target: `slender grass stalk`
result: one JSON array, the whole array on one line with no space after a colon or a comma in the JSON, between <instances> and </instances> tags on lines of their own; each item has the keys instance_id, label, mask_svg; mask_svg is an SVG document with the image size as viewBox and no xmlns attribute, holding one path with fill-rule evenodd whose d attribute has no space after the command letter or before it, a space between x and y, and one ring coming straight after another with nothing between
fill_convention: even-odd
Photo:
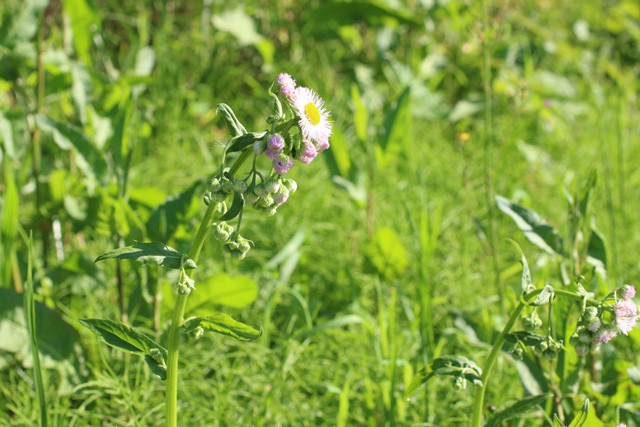
<instances>
[{"instance_id":1,"label":"slender grass stalk","mask_svg":"<svg viewBox=\"0 0 640 427\"><path fill-rule=\"evenodd\" d=\"M33 253L32 255L33 242L31 232L29 238L27 277L27 284L26 289L23 295L24 311L30 340L33 363L33 372L35 389L40 410L40 426L47 427L47 412L41 368L39 357L39 353L38 342L36 334L34 293L33 286L32 272L33 268Z\"/></svg>"},{"instance_id":2,"label":"slender grass stalk","mask_svg":"<svg viewBox=\"0 0 640 427\"><path fill-rule=\"evenodd\" d=\"M484 107L484 134L483 161L485 180L485 189L487 206L489 211L490 229L490 238L494 275L494 284L496 289L499 293L501 303L504 307L504 302L503 297L505 293L503 285L500 279L500 270L497 224L494 202L492 179L492 168L491 149L493 137L492 90L491 57L490 49L491 35L489 20L489 0L483 0L483 27L484 31L483 48L483 75Z\"/></svg>"},{"instance_id":3,"label":"slender grass stalk","mask_svg":"<svg viewBox=\"0 0 640 427\"><path fill-rule=\"evenodd\" d=\"M32 172L34 177L36 196L35 200L36 206L36 215L39 220L40 229L42 234L42 261L45 268L47 265L47 257L49 246L48 226L45 220L42 216L42 209L43 205L42 196L42 186L40 181L41 159L42 148L41 147L41 134L39 130L35 129L31 132L32 140ZM44 106L45 80L45 72L43 59L44 47L44 25L45 9L40 14L37 36L37 81L36 104L36 114L41 114Z\"/></svg>"},{"instance_id":4,"label":"slender grass stalk","mask_svg":"<svg viewBox=\"0 0 640 427\"><path fill-rule=\"evenodd\" d=\"M179 329L184 321L184 316L188 295L178 292L176 302L173 313L169 334L166 387L166 425L170 427L177 427L177 384L180 334ZM189 258L197 263L206 235L213 219L213 216L218 207L218 203L210 203L200 225L190 251ZM248 157L252 150L248 148L239 155L228 172L233 176Z\"/></svg>"}]
</instances>

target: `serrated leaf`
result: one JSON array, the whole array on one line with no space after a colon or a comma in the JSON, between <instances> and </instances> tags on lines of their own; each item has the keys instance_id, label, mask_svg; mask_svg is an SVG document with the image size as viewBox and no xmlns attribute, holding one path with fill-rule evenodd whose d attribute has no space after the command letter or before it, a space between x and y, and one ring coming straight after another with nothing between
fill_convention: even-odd
<instances>
[{"instance_id":1,"label":"serrated leaf","mask_svg":"<svg viewBox=\"0 0 640 427\"><path fill-rule=\"evenodd\" d=\"M184 268L193 269L197 268L196 263L185 255L170 247L160 242L149 242L147 243L137 242L130 246L122 247L106 253L98 257L95 262L98 262L107 259L116 259L121 260L123 259L135 261L145 264L157 265L169 268L176 269Z\"/></svg>"},{"instance_id":2,"label":"serrated leaf","mask_svg":"<svg viewBox=\"0 0 640 427\"><path fill-rule=\"evenodd\" d=\"M219 221L228 221L234 218L239 215L242 210L244 206L244 197L241 193L235 192L232 204L230 208L220 217Z\"/></svg>"},{"instance_id":3,"label":"serrated leaf","mask_svg":"<svg viewBox=\"0 0 640 427\"><path fill-rule=\"evenodd\" d=\"M164 358L167 359L167 350L142 333L119 322L105 319L79 319L80 323L89 329L96 335L102 338L106 344L119 349L125 351L140 355L151 355L151 350L155 348L159 350Z\"/></svg>"},{"instance_id":4,"label":"serrated leaf","mask_svg":"<svg viewBox=\"0 0 640 427\"><path fill-rule=\"evenodd\" d=\"M502 410L498 411L491 415L487 421L484 427L494 427L505 421L516 418L521 419L544 403L552 395L551 393L527 397Z\"/></svg>"},{"instance_id":5,"label":"serrated leaf","mask_svg":"<svg viewBox=\"0 0 640 427\"><path fill-rule=\"evenodd\" d=\"M240 341L251 341L256 339L261 336L262 332L235 320L229 315L222 313L218 313L207 317L197 317L186 320L180 328L181 332L186 333L190 332L200 327L207 331L211 331L235 338Z\"/></svg>"},{"instance_id":6,"label":"serrated leaf","mask_svg":"<svg viewBox=\"0 0 640 427\"><path fill-rule=\"evenodd\" d=\"M478 386L482 385L481 377L482 375L482 369L471 360L463 356L454 355L452 356L446 356L435 359L417 372L409 386L405 392L405 397L411 396L420 386L424 384L430 379L435 376L440 376L445 375L464 379L473 383Z\"/></svg>"},{"instance_id":7,"label":"serrated leaf","mask_svg":"<svg viewBox=\"0 0 640 427\"><path fill-rule=\"evenodd\" d=\"M561 236L556 229L549 225L539 214L532 210L514 203L508 199L496 194L495 199L496 204L501 211L511 217L515 222L517 226L524 234L530 242L542 249L548 253L562 256L564 255L563 240Z\"/></svg>"},{"instance_id":8,"label":"serrated leaf","mask_svg":"<svg viewBox=\"0 0 640 427\"><path fill-rule=\"evenodd\" d=\"M35 119L36 123L40 129L46 132L53 132L54 140L61 149L66 150L75 149L78 167L82 170L87 177L101 181L106 177L108 166L106 161L103 155L95 145L80 129L72 125L60 122L46 116L36 114Z\"/></svg>"}]
</instances>

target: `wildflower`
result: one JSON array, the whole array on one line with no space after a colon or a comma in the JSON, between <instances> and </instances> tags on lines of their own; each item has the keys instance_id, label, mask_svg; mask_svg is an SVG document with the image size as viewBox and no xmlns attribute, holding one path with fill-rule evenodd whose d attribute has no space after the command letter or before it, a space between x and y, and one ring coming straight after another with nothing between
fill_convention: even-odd
<instances>
[{"instance_id":1,"label":"wildflower","mask_svg":"<svg viewBox=\"0 0 640 427\"><path fill-rule=\"evenodd\" d=\"M601 324L601 319L596 317L588 323L587 328L589 331L593 332L597 332L601 326L602 322Z\"/></svg>"},{"instance_id":2,"label":"wildflower","mask_svg":"<svg viewBox=\"0 0 640 427\"><path fill-rule=\"evenodd\" d=\"M629 300L635 297L636 293L635 287L631 285L626 285L621 288L620 296L621 295L622 300Z\"/></svg>"},{"instance_id":3,"label":"wildflower","mask_svg":"<svg viewBox=\"0 0 640 427\"><path fill-rule=\"evenodd\" d=\"M290 100L291 104L299 118L298 124L302 133L303 138L310 139L324 149L328 146L328 140L331 135L332 124L329 120L329 113L325 108L322 99L311 89L304 87L298 87Z\"/></svg>"},{"instance_id":4,"label":"wildflower","mask_svg":"<svg viewBox=\"0 0 640 427\"><path fill-rule=\"evenodd\" d=\"M282 175L283 174L287 172L294 164L293 160L289 158L285 155L280 155L274 159L273 160L273 166L278 173Z\"/></svg>"},{"instance_id":5,"label":"wildflower","mask_svg":"<svg viewBox=\"0 0 640 427\"><path fill-rule=\"evenodd\" d=\"M295 93L295 88L296 84L294 79L290 75L286 73L282 73L277 77L277 82L280 87L280 92L288 98L290 99Z\"/></svg>"},{"instance_id":6,"label":"wildflower","mask_svg":"<svg viewBox=\"0 0 640 427\"><path fill-rule=\"evenodd\" d=\"M632 301L628 300L623 300L618 302L615 306L615 322L617 327L623 334L628 335L628 332L632 330L636 324L638 317L637 307Z\"/></svg>"},{"instance_id":7,"label":"wildflower","mask_svg":"<svg viewBox=\"0 0 640 427\"><path fill-rule=\"evenodd\" d=\"M264 152L265 155L271 159L275 161L278 157L280 153L280 151L274 150L272 148L268 147L267 148Z\"/></svg>"},{"instance_id":8,"label":"wildflower","mask_svg":"<svg viewBox=\"0 0 640 427\"><path fill-rule=\"evenodd\" d=\"M612 339L617 336L617 331L610 325L606 325L599 330L596 335L594 339L594 343L599 346L600 345L608 342Z\"/></svg>"},{"instance_id":9,"label":"wildflower","mask_svg":"<svg viewBox=\"0 0 640 427\"><path fill-rule=\"evenodd\" d=\"M286 202L289 196L289 191L284 188L282 188L273 195L273 199L276 204L282 204Z\"/></svg>"},{"instance_id":10,"label":"wildflower","mask_svg":"<svg viewBox=\"0 0 640 427\"><path fill-rule=\"evenodd\" d=\"M283 149L285 144L284 140L281 135L280 135L276 133L269 138L268 142L268 146L271 150L279 152Z\"/></svg>"},{"instance_id":11,"label":"wildflower","mask_svg":"<svg viewBox=\"0 0 640 427\"><path fill-rule=\"evenodd\" d=\"M301 162L307 164L311 162L317 155L317 149L310 140L306 139L302 141L304 145L298 157Z\"/></svg>"}]
</instances>

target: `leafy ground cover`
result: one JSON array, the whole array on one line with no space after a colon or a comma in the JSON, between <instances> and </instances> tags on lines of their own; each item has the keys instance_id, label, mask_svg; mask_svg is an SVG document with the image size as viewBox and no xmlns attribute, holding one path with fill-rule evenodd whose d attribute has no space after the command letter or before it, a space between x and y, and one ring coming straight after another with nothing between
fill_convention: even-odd
<instances>
[{"instance_id":1,"label":"leafy ground cover","mask_svg":"<svg viewBox=\"0 0 640 427\"><path fill-rule=\"evenodd\" d=\"M167 342L179 271L122 260L94 260L115 248L155 240L187 254L206 208L202 201L208 180L217 172L231 134L215 109L225 102L249 131L263 131L274 101L266 92L281 71L321 94L334 122L330 148L307 167L294 167L285 175L298 181L298 190L272 218L247 208L242 229L255 245L242 261L231 258L211 235L205 243L187 313L199 317L214 308L262 331L260 338L244 343L225 336L183 337L180 362L179 425L470 425L480 370L523 293L522 256L507 239L515 241L525 255L534 288L583 289L599 300L625 284L638 285L636 208L640 200L638 86L640 6L634 1L407 1L160 2L7 0L0 5L1 264L0 269L0 424L36 425L41 418L29 331L35 327L49 424L56 425L155 425L165 422L164 382L149 370L144 359L104 345L78 319L117 319L161 343ZM529 335L510 335L491 372L481 413L488 425L567 425L588 416L590 425L640 425L639 333L637 328L580 357L570 339L583 316L580 304L556 298L536 310L544 325ZM565 347L549 359L540 344L549 333ZM35 326L25 318L24 290L33 291ZM32 285L27 281L29 234L33 232Z\"/></svg>"}]
</instances>

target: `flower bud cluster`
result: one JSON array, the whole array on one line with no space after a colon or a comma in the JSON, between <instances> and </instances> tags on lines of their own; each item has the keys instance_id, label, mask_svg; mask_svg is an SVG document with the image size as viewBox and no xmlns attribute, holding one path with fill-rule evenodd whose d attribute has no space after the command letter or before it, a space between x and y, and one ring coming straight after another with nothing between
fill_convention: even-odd
<instances>
[{"instance_id":1,"label":"flower bud cluster","mask_svg":"<svg viewBox=\"0 0 640 427\"><path fill-rule=\"evenodd\" d=\"M536 330L542 326L542 321L535 310L529 315L523 316L521 319L522 323L527 330L535 331Z\"/></svg>"},{"instance_id":2,"label":"flower bud cluster","mask_svg":"<svg viewBox=\"0 0 640 427\"><path fill-rule=\"evenodd\" d=\"M258 210L264 211L269 217L276 213L278 207L285 203L288 199L289 195L297 190L297 184L293 179L284 178L280 175L272 177L265 181L249 188L245 195L245 201Z\"/></svg>"},{"instance_id":3,"label":"flower bud cluster","mask_svg":"<svg viewBox=\"0 0 640 427\"><path fill-rule=\"evenodd\" d=\"M232 234L235 228L226 222L222 221L222 222L212 224L212 227L214 235L217 240L225 241L229 239Z\"/></svg>"},{"instance_id":4,"label":"flower bud cluster","mask_svg":"<svg viewBox=\"0 0 640 427\"><path fill-rule=\"evenodd\" d=\"M555 359L560 351L564 349L562 340L557 341L551 337L547 337L547 339L538 343L535 347L535 351L540 354L546 359L551 360Z\"/></svg>"},{"instance_id":5,"label":"flower bud cluster","mask_svg":"<svg viewBox=\"0 0 640 427\"><path fill-rule=\"evenodd\" d=\"M579 321L575 332L571 337L570 342L578 355L584 355L591 351L597 351L601 345L610 341L620 333L627 335L636 325L638 318L638 308L631 299L635 296L635 287L626 285L619 289L614 293L622 297L612 307L599 310L594 306L587 306L584 311Z\"/></svg>"},{"instance_id":6,"label":"flower bud cluster","mask_svg":"<svg viewBox=\"0 0 640 427\"><path fill-rule=\"evenodd\" d=\"M204 197L205 204L208 206L211 202L218 203L225 201L232 192L243 193L247 190L248 186L246 182L242 180L236 180L236 178L223 176L211 180L208 185L207 191Z\"/></svg>"},{"instance_id":7,"label":"flower bud cluster","mask_svg":"<svg viewBox=\"0 0 640 427\"><path fill-rule=\"evenodd\" d=\"M249 251L253 242L243 237L236 233L235 233L224 243L224 249L234 257L238 259L244 259L246 255Z\"/></svg>"}]
</instances>

